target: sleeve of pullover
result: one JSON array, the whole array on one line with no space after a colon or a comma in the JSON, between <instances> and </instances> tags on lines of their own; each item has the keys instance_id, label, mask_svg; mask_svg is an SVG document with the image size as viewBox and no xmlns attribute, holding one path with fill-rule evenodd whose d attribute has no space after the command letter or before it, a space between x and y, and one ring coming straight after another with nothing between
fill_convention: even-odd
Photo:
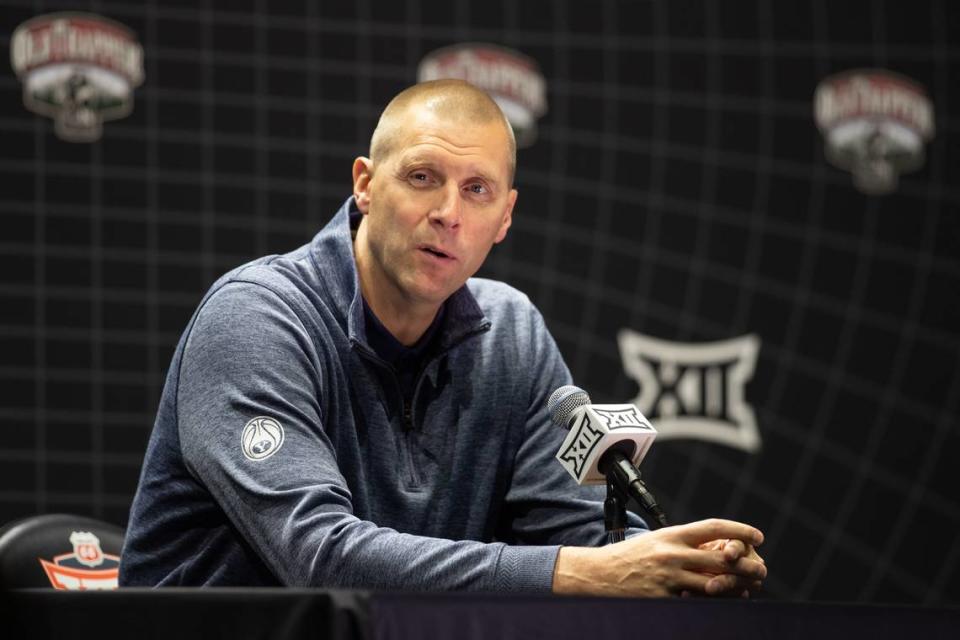
<instances>
[{"instance_id":1,"label":"sleeve of pullover","mask_svg":"<svg viewBox=\"0 0 960 640\"><path fill-rule=\"evenodd\" d=\"M404 590L550 591L557 546L509 547L502 543L445 540L404 534L355 517L351 503L351 494L337 464L335 450L324 430L321 394L323 380L322 360L298 315L276 293L258 284L233 282L211 295L198 313L184 349L177 394L178 426L183 456L190 471L209 490L239 532L282 583L289 585ZM251 422L258 418L270 418L258 432Z\"/></svg>"}]
</instances>

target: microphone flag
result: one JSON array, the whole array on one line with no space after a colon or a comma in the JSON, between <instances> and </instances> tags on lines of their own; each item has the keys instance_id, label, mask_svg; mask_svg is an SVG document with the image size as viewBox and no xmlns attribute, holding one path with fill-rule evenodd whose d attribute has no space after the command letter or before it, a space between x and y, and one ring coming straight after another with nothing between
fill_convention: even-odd
<instances>
[{"instance_id":1,"label":"microphone flag","mask_svg":"<svg viewBox=\"0 0 960 640\"><path fill-rule=\"evenodd\" d=\"M635 466L639 465L655 439L657 432L636 406L629 404L586 404L574 411L570 419L569 431L556 457L579 485L606 484L606 475L598 469L598 463L605 452L613 448L622 450Z\"/></svg>"}]
</instances>

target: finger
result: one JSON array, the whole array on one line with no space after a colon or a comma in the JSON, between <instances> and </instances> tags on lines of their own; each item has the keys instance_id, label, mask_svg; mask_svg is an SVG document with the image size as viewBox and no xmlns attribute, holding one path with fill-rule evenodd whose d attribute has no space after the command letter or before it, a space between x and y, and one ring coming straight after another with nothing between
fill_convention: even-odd
<instances>
[{"instance_id":1,"label":"finger","mask_svg":"<svg viewBox=\"0 0 960 640\"><path fill-rule=\"evenodd\" d=\"M716 596L727 594L735 589L740 590L737 577L729 574L725 574L712 577L705 585L704 591L707 595Z\"/></svg>"},{"instance_id":2,"label":"finger","mask_svg":"<svg viewBox=\"0 0 960 640\"><path fill-rule=\"evenodd\" d=\"M699 573L695 571L679 570L673 575L673 582L672 586L669 590L674 593L681 593L687 592L691 595L706 595L706 584L716 576Z\"/></svg>"},{"instance_id":3,"label":"finger","mask_svg":"<svg viewBox=\"0 0 960 640\"><path fill-rule=\"evenodd\" d=\"M753 546L745 543L741 540L721 539L701 543L698 548L702 550L713 551L724 551L726 557L729 561L733 561L742 556L752 557L755 559L760 559Z\"/></svg>"},{"instance_id":4,"label":"finger","mask_svg":"<svg viewBox=\"0 0 960 640\"><path fill-rule=\"evenodd\" d=\"M740 596L745 591L749 592L758 582L745 577L728 574L724 574L711 577L705 585L704 591L707 595L714 596Z\"/></svg>"},{"instance_id":5,"label":"finger","mask_svg":"<svg viewBox=\"0 0 960 640\"><path fill-rule=\"evenodd\" d=\"M748 577L754 580L764 580L767 574L767 569L764 564L753 559L745 557L741 557L733 561L728 560L723 552L715 551L690 550L685 556L682 563L684 569L711 574L730 574Z\"/></svg>"},{"instance_id":6,"label":"finger","mask_svg":"<svg viewBox=\"0 0 960 640\"><path fill-rule=\"evenodd\" d=\"M736 597L738 589L740 598L748 598L762 587L763 583L757 580L744 587L742 581L734 580L727 578L723 578L716 583L720 586L711 586L709 590L720 589L714 594L709 593L705 582L704 586L704 590L697 595L711 595L717 597ZM679 593L681 598L692 598L695 592L685 589Z\"/></svg>"},{"instance_id":7,"label":"finger","mask_svg":"<svg viewBox=\"0 0 960 640\"><path fill-rule=\"evenodd\" d=\"M677 536L689 545L696 546L709 541L723 538L738 539L754 546L759 546L763 541L763 533L750 525L729 520L715 518L677 526L672 528Z\"/></svg>"},{"instance_id":8,"label":"finger","mask_svg":"<svg viewBox=\"0 0 960 640\"><path fill-rule=\"evenodd\" d=\"M753 550L753 546L745 544L742 540L728 540L722 548L724 559L729 562L733 562L737 560L741 557L749 557L749 553Z\"/></svg>"},{"instance_id":9,"label":"finger","mask_svg":"<svg viewBox=\"0 0 960 640\"><path fill-rule=\"evenodd\" d=\"M702 550L715 551L721 551L724 547L730 540L725 538L724 539L712 540L701 544L697 547Z\"/></svg>"}]
</instances>

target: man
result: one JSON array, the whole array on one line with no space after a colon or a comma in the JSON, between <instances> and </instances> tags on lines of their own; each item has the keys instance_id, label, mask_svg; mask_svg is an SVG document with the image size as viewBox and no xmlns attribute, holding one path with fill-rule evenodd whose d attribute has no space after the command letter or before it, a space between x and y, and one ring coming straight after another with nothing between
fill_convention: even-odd
<instances>
[{"instance_id":1,"label":"man","mask_svg":"<svg viewBox=\"0 0 960 640\"><path fill-rule=\"evenodd\" d=\"M386 108L372 137L370 156L353 162L353 196L310 244L287 255L262 258L225 275L208 292L179 343L171 366L133 507L121 567L122 585L290 585L387 589L515 591L644 595L741 593L757 586L766 571L752 547L763 541L759 531L746 525L716 519L648 533L634 516L629 541L603 547L602 498L594 488L577 487L552 457L565 434L550 423L545 406L550 393L571 378L542 319L526 297L502 283L470 278L510 227L517 193L512 187L516 147L510 126L489 96L463 82L439 81L414 86L398 95Z\"/></svg>"}]
</instances>

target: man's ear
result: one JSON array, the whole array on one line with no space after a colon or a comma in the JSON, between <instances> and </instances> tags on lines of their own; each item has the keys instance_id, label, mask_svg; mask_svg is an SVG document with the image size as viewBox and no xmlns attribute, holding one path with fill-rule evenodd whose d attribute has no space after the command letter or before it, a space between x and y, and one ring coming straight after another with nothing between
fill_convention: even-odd
<instances>
[{"instance_id":1,"label":"man's ear","mask_svg":"<svg viewBox=\"0 0 960 640\"><path fill-rule=\"evenodd\" d=\"M516 189L511 189L508 198L501 224L494 242L499 243L505 238L508 230L512 223L512 212L518 196L518 193Z\"/></svg>"},{"instance_id":2,"label":"man's ear","mask_svg":"<svg viewBox=\"0 0 960 640\"><path fill-rule=\"evenodd\" d=\"M371 182L373 174L373 161L366 157L357 157L352 165L353 193L358 209L364 214L368 213L371 199L370 190Z\"/></svg>"}]
</instances>

